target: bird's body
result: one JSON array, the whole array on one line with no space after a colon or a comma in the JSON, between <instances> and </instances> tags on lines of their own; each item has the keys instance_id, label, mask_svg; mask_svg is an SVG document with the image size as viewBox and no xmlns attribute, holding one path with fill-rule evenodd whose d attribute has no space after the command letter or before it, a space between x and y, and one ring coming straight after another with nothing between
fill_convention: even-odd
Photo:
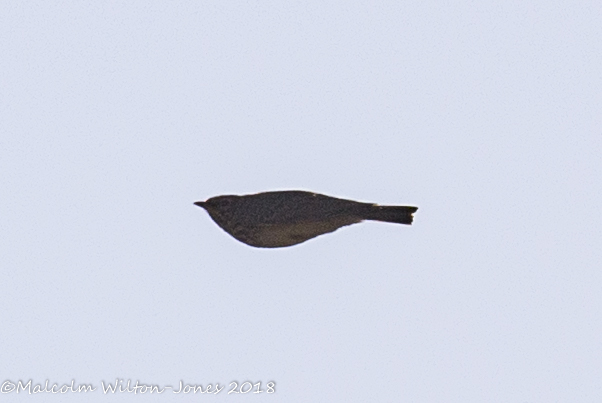
<instances>
[{"instance_id":1,"label":"bird's body","mask_svg":"<svg viewBox=\"0 0 602 403\"><path fill-rule=\"evenodd\" d=\"M219 226L239 241L255 247L274 248L294 245L323 234L332 232L341 227L367 220L374 220L410 224L417 207L397 206L384 206L341 199L304 191L276 191L243 196L218 196L195 204L205 209Z\"/></svg>"}]
</instances>

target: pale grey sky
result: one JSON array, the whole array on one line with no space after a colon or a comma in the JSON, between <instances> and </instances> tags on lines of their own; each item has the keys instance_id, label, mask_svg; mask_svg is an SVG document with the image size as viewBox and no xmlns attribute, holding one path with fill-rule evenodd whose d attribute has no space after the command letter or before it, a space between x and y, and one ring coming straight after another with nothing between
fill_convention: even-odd
<instances>
[{"instance_id":1,"label":"pale grey sky","mask_svg":"<svg viewBox=\"0 0 602 403\"><path fill-rule=\"evenodd\" d=\"M184 383L227 386L217 395L148 394L139 401L368 402L596 402L602 400L602 38L602 6L599 1L422 2L311 1L307 2L3 2L0 6L0 146L1 316L0 381L91 384L98 388L86 401L126 401L132 394L103 395L100 384L117 378L166 387ZM361 201L420 206L412 227L370 222L345 228L291 248L264 251L241 244L219 229L193 202L222 194L242 194L285 189L308 190ZM231 381L276 382L276 394L226 395ZM2 401L82 401L78 394L31 396L13 393L2 395Z\"/></svg>"}]
</instances>

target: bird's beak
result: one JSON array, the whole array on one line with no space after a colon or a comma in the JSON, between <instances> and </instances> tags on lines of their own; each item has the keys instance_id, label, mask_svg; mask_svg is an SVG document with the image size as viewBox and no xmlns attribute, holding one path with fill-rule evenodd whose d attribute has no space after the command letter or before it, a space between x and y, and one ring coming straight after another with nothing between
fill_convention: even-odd
<instances>
[{"instance_id":1,"label":"bird's beak","mask_svg":"<svg viewBox=\"0 0 602 403\"><path fill-rule=\"evenodd\" d=\"M196 205L200 207L205 209L205 202L201 201L198 201L193 204Z\"/></svg>"}]
</instances>

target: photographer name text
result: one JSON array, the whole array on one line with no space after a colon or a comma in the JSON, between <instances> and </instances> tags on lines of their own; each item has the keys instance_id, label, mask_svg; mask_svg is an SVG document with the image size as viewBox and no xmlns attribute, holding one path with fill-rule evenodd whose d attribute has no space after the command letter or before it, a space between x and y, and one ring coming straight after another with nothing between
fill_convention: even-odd
<instances>
[{"instance_id":1,"label":"photographer name text","mask_svg":"<svg viewBox=\"0 0 602 403\"><path fill-rule=\"evenodd\" d=\"M141 383L137 380L135 383L130 380L117 379L111 383L100 382L100 390L105 394L125 393L142 394L161 394L170 391L175 394L211 394L216 395L226 390L225 383L192 384L180 381L177 387L169 385L160 386L155 384L149 384ZM76 384L75 379L68 384L63 384L51 383L47 379L43 384L39 383L34 383L31 379L26 382L19 380L14 382L10 380L4 381L1 386L0 392L4 394L11 393L23 393L30 394L49 393L53 394L76 393L88 393L97 391L99 388L90 383L86 383ZM270 394L275 393L276 384L272 381L267 382L263 388L262 382L252 382L248 381L240 383L233 381L228 384L227 394L259 394L264 392Z\"/></svg>"}]
</instances>

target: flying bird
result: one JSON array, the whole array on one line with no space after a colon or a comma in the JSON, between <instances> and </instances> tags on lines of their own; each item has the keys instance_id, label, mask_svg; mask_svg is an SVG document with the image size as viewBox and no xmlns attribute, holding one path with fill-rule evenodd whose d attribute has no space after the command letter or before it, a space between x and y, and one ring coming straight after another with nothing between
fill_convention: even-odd
<instances>
[{"instance_id":1,"label":"flying bird","mask_svg":"<svg viewBox=\"0 0 602 403\"><path fill-rule=\"evenodd\" d=\"M231 195L217 196L204 201L200 201L193 203L206 210L214 221L225 231L236 239L250 246L264 248L274 248L292 246L306 241L317 236L335 231L339 228L366 220L372 220L411 225L413 220L413 214L419 208L407 206L380 206L376 204L358 202L305 191L274 191L241 196Z\"/></svg>"}]
</instances>

